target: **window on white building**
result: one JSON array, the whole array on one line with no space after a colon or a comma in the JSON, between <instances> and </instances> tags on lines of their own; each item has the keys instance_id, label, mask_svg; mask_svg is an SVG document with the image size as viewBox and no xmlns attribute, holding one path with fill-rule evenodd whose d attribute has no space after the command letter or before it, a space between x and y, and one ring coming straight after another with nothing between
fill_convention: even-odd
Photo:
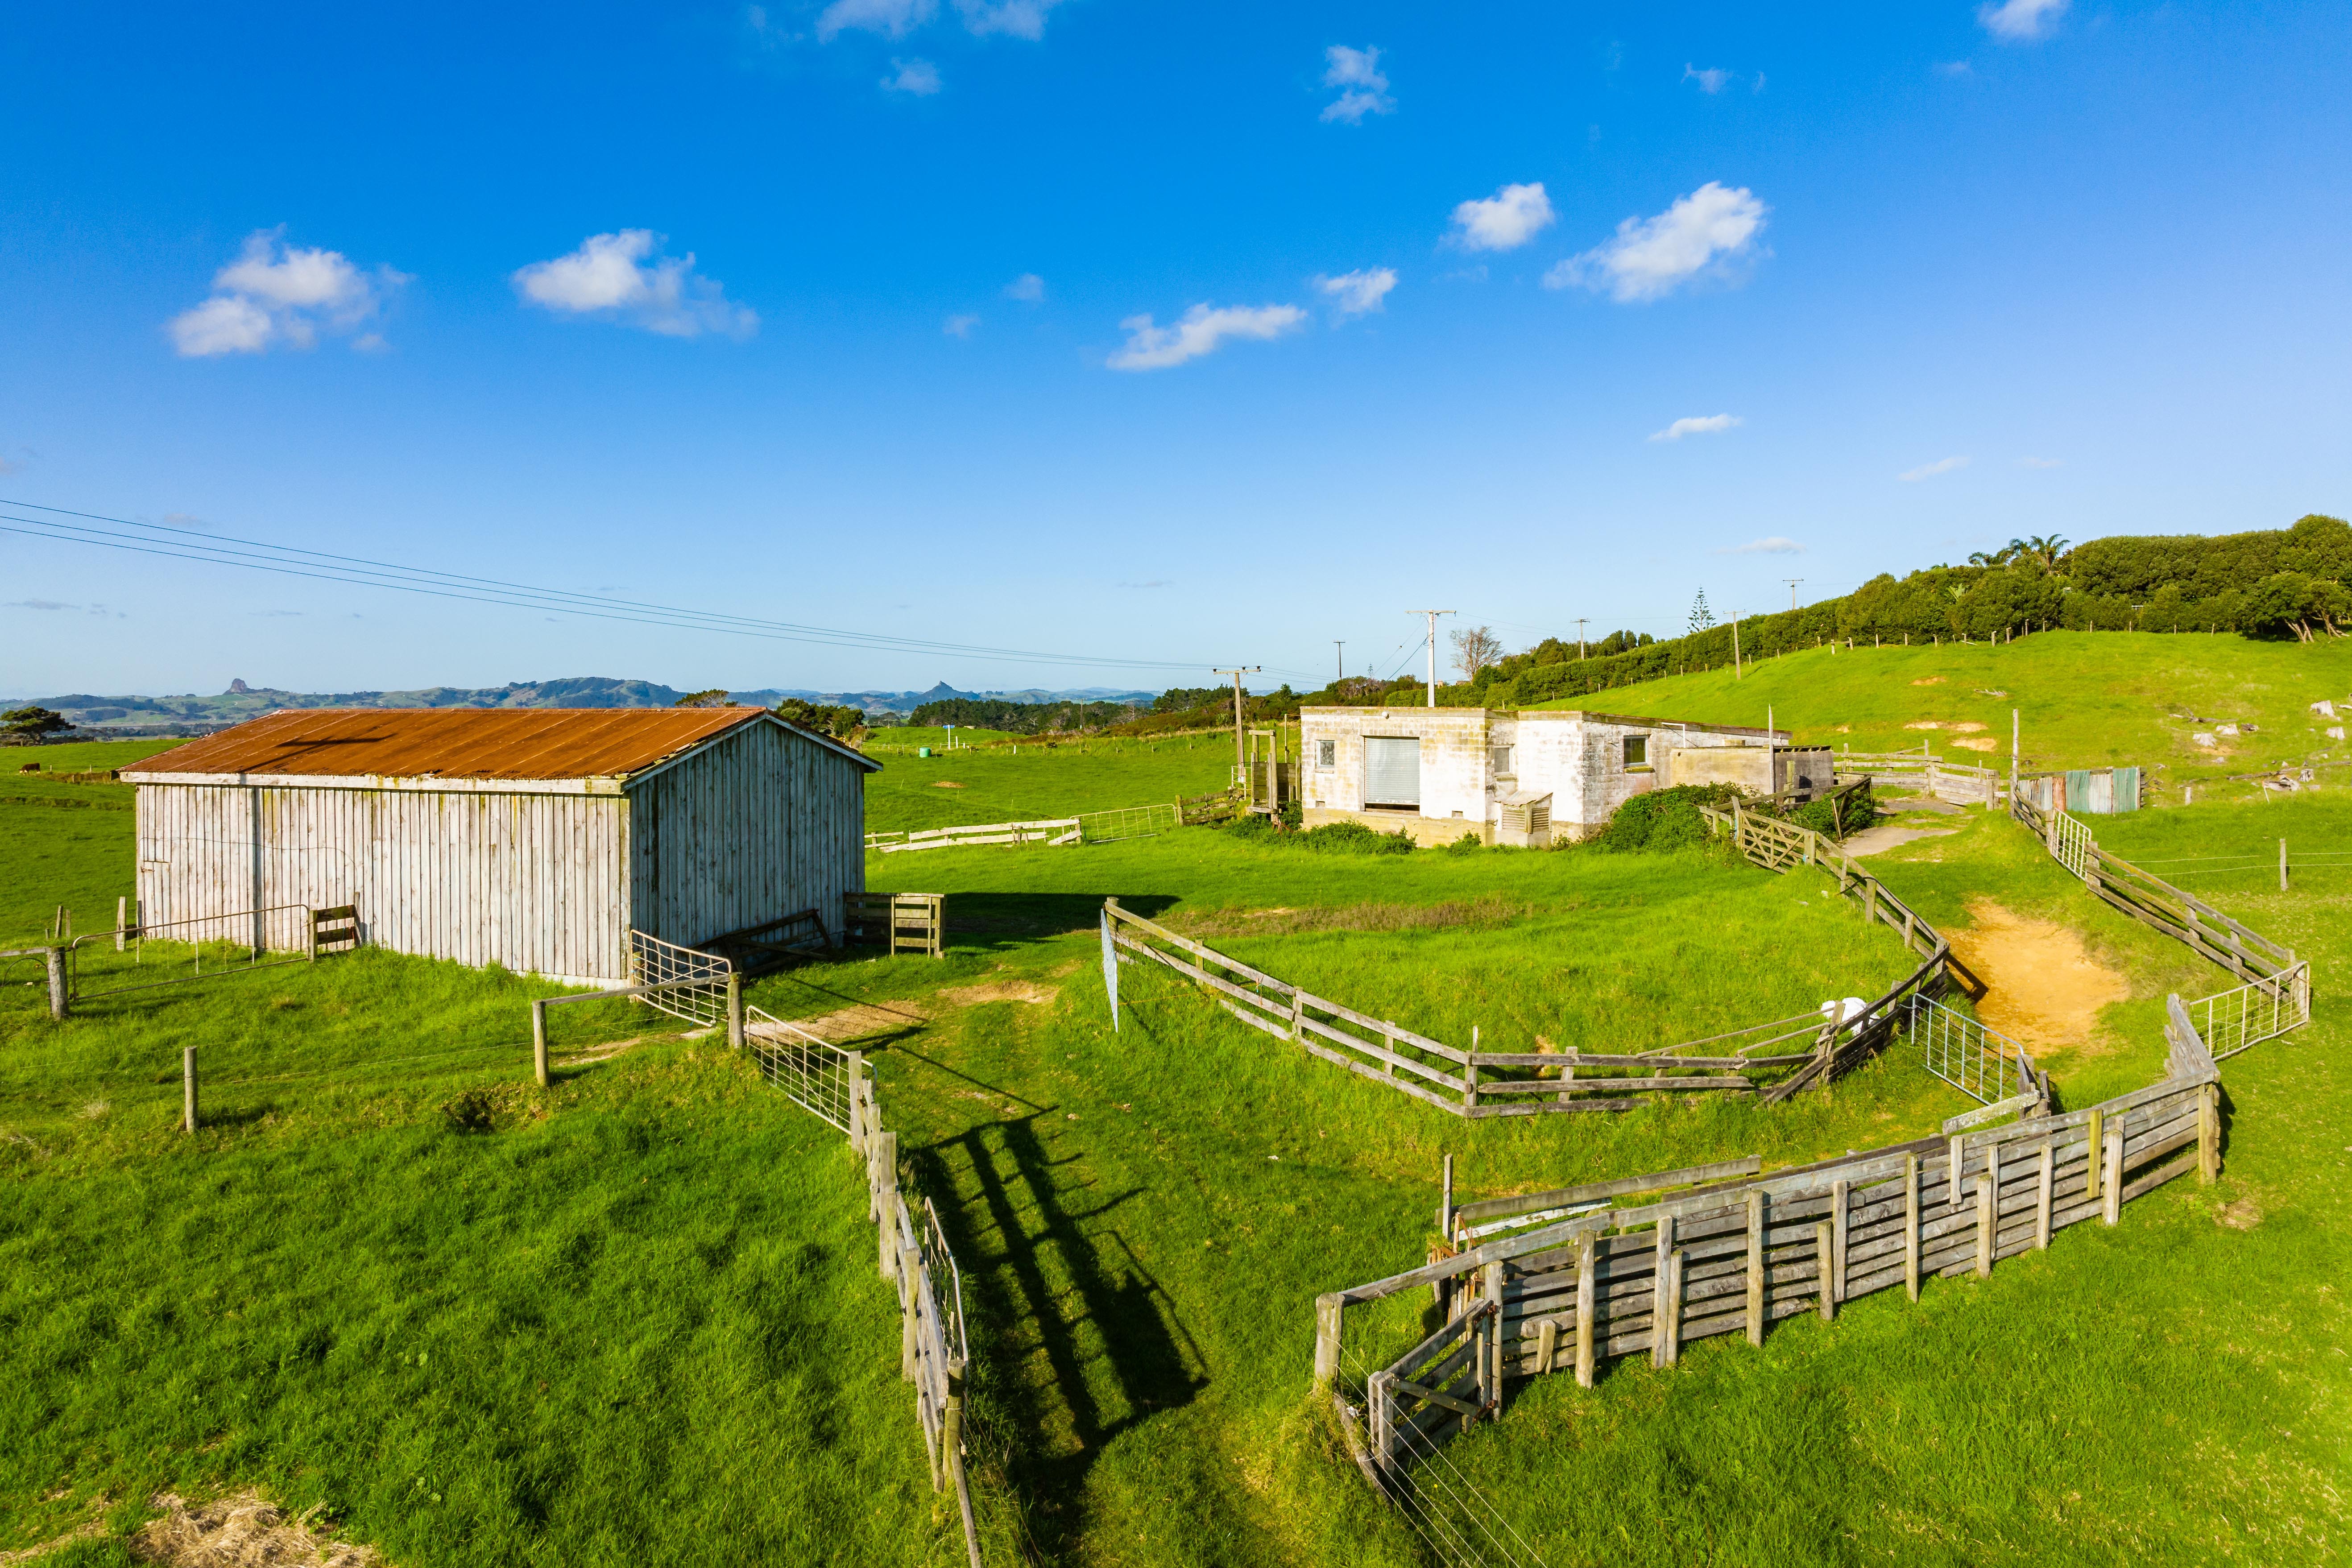
<instances>
[{"instance_id":1,"label":"window on white building","mask_svg":"<svg viewBox=\"0 0 2352 1568\"><path fill-rule=\"evenodd\" d=\"M1335 740L1326 739L1318 742L1317 766L1323 768L1336 768L1337 743Z\"/></svg>"},{"instance_id":2,"label":"window on white building","mask_svg":"<svg viewBox=\"0 0 2352 1568\"><path fill-rule=\"evenodd\" d=\"M1513 747L1507 745L1490 748L1490 762L1492 773L1497 777L1513 776Z\"/></svg>"},{"instance_id":3,"label":"window on white building","mask_svg":"<svg viewBox=\"0 0 2352 1568\"><path fill-rule=\"evenodd\" d=\"M1649 767L1647 752L1647 736L1643 735L1626 736L1623 741L1623 765L1627 770Z\"/></svg>"}]
</instances>

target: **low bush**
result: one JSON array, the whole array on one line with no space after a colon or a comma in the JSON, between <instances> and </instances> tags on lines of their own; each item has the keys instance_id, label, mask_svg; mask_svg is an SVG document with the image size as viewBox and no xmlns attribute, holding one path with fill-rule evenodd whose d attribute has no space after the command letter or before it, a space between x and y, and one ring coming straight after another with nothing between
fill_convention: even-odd
<instances>
[{"instance_id":1,"label":"low bush","mask_svg":"<svg viewBox=\"0 0 2352 1568\"><path fill-rule=\"evenodd\" d=\"M1358 822L1339 822L1319 826L1298 836L1297 842L1307 849L1323 852L1383 855L1410 853L1415 847L1410 836L1403 830L1385 834Z\"/></svg>"},{"instance_id":2,"label":"low bush","mask_svg":"<svg viewBox=\"0 0 2352 1568\"><path fill-rule=\"evenodd\" d=\"M1882 812L1874 801L1872 786L1866 784L1851 793L1833 811L1831 800L1822 798L1792 810L1786 820L1833 838L1848 837L1865 829L1890 814Z\"/></svg>"},{"instance_id":3,"label":"low bush","mask_svg":"<svg viewBox=\"0 0 2352 1568\"><path fill-rule=\"evenodd\" d=\"M1717 784L1654 790L1634 796L1614 812L1606 826L1589 842L1594 847L1610 852L1664 852L1703 847L1708 832L1698 809L1703 805L1727 809L1740 795L1734 785Z\"/></svg>"}]
</instances>

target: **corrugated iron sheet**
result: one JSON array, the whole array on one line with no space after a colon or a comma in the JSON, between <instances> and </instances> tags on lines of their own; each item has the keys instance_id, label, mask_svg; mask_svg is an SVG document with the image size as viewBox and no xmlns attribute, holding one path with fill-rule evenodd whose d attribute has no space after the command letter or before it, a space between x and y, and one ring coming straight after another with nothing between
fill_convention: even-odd
<instances>
[{"instance_id":1,"label":"corrugated iron sheet","mask_svg":"<svg viewBox=\"0 0 2352 1568\"><path fill-rule=\"evenodd\" d=\"M148 758L124 775L163 773L419 777L539 780L628 776L737 726L757 721L765 709L732 707L685 709L534 709L306 710L268 715Z\"/></svg>"}]
</instances>

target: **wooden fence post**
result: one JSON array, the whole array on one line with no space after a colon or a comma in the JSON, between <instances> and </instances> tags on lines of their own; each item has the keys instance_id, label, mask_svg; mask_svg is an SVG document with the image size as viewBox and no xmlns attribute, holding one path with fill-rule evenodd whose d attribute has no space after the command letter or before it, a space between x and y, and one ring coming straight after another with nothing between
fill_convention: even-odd
<instances>
[{"instance_id":1,"label":"wooden fence post","mask_svg":"<svg viewBox=\"0 0 2352 1568\"><path fill-rule=\"evenodd\" d=\"M1832 1295L1841 1302L1845 1297L1846 1262L1849 1240L1850 1185L1846 1179L1832 1183Z\"/></svg>"},{"instance_id":2,"label":"wooden fence post","mask_svg":"<svg viewBox=\"0 0 2352 1568\"><path fill-rule=\"evenodd\" d=\"M1653 1365L1658 1367L1668 1365L1670 1359L1667 1349L1672 1279L1672 1258L1675 1230L1675 1217L1670 1214L1659 1218L1654 1235L1653 1299Z\"/></svg>"},{"instance_id":3,"label":"wooden fence post","mask_svg":"<svg viewBox=\"0 0 2352 1568\"><path fill-rule=\"evenodd\" d=\"M1318 1296L1316 1306L1317 1334L1314 1370L1314 1386L1318 1390L1328 1390L1333 1384L1339 1369L1344 1321L1344 1298L1336 1292Z\"/></svg>"},{"instance_id":4,"label":"wooden fence post","mask_svg":"<svg viewBox=\"0 0 2352 1568\"><path fill-rule=\"evenodd\" d=\"M1485 1294L1489 1306L1489 1331L1487 1345L1489 1365L1483 1379L1486 1385L1488 1407L1498 1410L1503 1397L1505 1264L1499 1259L1485 1265Z\"/></svg>"},{"instance_id":5,"label":"wooden fence post","mask_svg":"<svg viewBox=\"0 0 2352 1568\"><path fill-rule=\"evenodd\" d=\"M69 998L67 973L67 948L63 946L51 946L45 949L45 963L48 1008L51 1020L65 1020L69 1015Z\"/></svg>"},{"instance_id":6,"label":"wooden fence post","mask_svg":"<svg viewBox=\"0 0 2352 1568\"><path fill-rule=\"evenodd\" d=\"M917 1378L920 1356L921 1279L919 1253L910 1246L899 1248L897 1276L902 1314L901 1381L913 1381ZM938 1489L938 1480L935 1474L933 1489Z\"/></svg>"},{"instance_id":7,"label":"wooden fence post","mask_svg":"<svg viewBox=\"0 0 2352 1568\"><path fill-rule=\"evenodd\" d=\"M845 1053L847 1062L845 1074L848 1090L848 1135L852 1150L863 1153L866 1148L865 1103L863 1089L864 1072L864 1055L862 1051L852 1050Z\"/></svg>"},{"instance_id":8,"label":"wooden fence post","mask_svg":"<svg viewBox=\"0 0 2352 1568\"><path fill-rule=\"evenodd\" d=\"M1826 1220L1815 1225L1815 1237L1817 1273L1817 1299L1820 1316L1825 1321L1834 1321L1835 1297L1833 1286L1832 1226Z\"/></svg>"},{"instance_id":9,"label":"wooden fence post","mask_svg":"<svg viewBox=\"0 0 2352 1568\"><path fill-rule=\"evenodd\" d=\"M1747 1248L1746 1264L1747 1333L1751 1345L1759 1346L1763 1343L1768 1309L1766 1250L1766 1196L1760 1190L1751 1189L1747 1197Z\"/></svg>"},{"instance_id":10,"label":"wooden fence post","mask_svg":"<svg viewBox=\"0 0 2352 1568\"><path fill-rule=\"evenodd\" d=\"M2101 1167L2104 1155L2104 1112L2096 1108L2088 1112L2085 1129L2086 1137L2084 1152L2085 1173L2085 1200L2096 1200L2101 1194Z\"/></svg>"},{"instance_id":11,"label":"wooden fence post","mask_svg":"<svg viewBox=\"0 0 2352 1568\"><path fill-rule=\"evenodd\" d=\"M199 1099L197 1047L184 1047L184 1131L190 1133L196 1131L199 1126Z\"/></svg>"},{"instance_id":12,"label":"wooden fence post","mask_svg":"<svg viewBox=\"0 0 2352 1568\"><path fill-rule=\"evenodd\" d=\"M1686 1251L1677 1247L1670 1256L1667 1300L1667 1317L1664 1328L1664 1352L1665 1365L1678 1364L1683 1310L1684 1280Z\"/></svg>"},{"instance_id":13,"label":"wooden fence post","mask_svg":"<svg viewBox=\"0 0 2352 1568\"><path fill-rule=\"evenodd\" d=\"M1997 1187L1996 1177L1998 1163L1988 1151L1988 1170L1977 1182L1978 1230L1975 1271L1979 1279L1989 1277L1992 1267L1996 1237Z\"/></svg>"},{"instance_id":14,"label":"wooden fence post","mask_svg":"<svg viewBox=\"0 0 2352 1568\"><path fill-rule=\"evenodd\" d=\"M1910 1153L1905 1156L1905 1279L1907 1300L1916 1302L1919 1297L1921 1237L1920 1216L1920 1169L1917 1154Z\"/></svg>"},{"instance_id":15,"label":"wooden fence post","mask_svg":"<svg viewBox=\"0 0 2352 1568\"><path fill-rule=\"evenodd\" d=\"M2220 1171L2220 1086L2214 1083L2208 1083L2200 1088L2198 1104L2198 1165L2200 1184L2210 1184L2217 1180Z\"/></svg>"},{"instance_id":16,"label":"wooden fence post","mask_svg":"<svg viewBox=\"0 0 2352 1568\"><path fill-rule=\"evenodd\" d=\"M741 1050L745 1044L743 1003L741 990L741 975L731 969L728 974L726 997L728 1042L731 1048Z\"/></svg>"},{"instance_id":17,"label":"wooden fence post","mask_svg":"<svg viewBox=\"0 0 2352 1568\"><path fill-rule=\"evenodd\" d=\"M125 931L127 927L130 899L126 896L119 896L117 919L115 933L115 951L121 953L125 949Z\"/></svg>"},{"instance_id":18,"label":"wooden fence post","mask_svg":"<svg viewBox=\"0 0 2352 1568\"><path fill-rule=\"evenodd\" d=\"M2104 1223L2109 1226L2119 1224L2123 1163L2126 1137L2126 1131L2120 1127L2107 1131L2105 1145L2101 1153L2105 1167L2102 1184L2102 1215Z\"/></svg>"},{"instance_id":19,"label":"wooden fence post","mask_svg":"<svg viewBox=\"0 0 2352 1568\"><path fill-rule=\"evenodd\" d=\"M2045 1139L2039 1151L2038 1158L2034 1245L2040 1251L2048 1249L2052 1229L2054 1190L2054 1148L2052 1141Z\"/></svg>"},{"instance_id":20,"label":"wooden fence post","mask_svg":"<svg viewBox=\"0 0 2352 1568\"><path fill-rule=\"evenodd\" d=\"M881 1278L887 1280L895 1279L899 1250L897 1235L898 1190L897 1156L898 1133L884 1131L876 1141L875 1163L875 1201L879 1226L878 1265Z\"/></svg>"},{"instance_id":21,"label":"wooden fence post","mask_svg":"<svg viewBox=\"0 0 2352 1568\"><path fill-rule=\"evenodd\" d=\"M1595 1231L1588 1229L1580 1234L1578 1247L1575 1342L1575 1377L1579 1385L1589 1388L1593 1385L1595 1360L1594 1331L1595 1327L1597 1242Z\"/></svg>"},{"instance_id":22,"label":"wooden fence post","mask_svg":"<svg viewBox=\"0 0 2352 1568\"><path fill-rule=\"evenodd\" d=\"M1948 1140L1948 1205L1957 1208L1962 1201L1962 1172L1965 1160L1965 1134L1955 1134Z\"/></svg>"},{"instance_id":23,"label":"wooden fence post","mask_svg":"<svg viewBox=\"0 0 2352 1568\"><path fill-rule=\"evenodd\" d=\"M1453 1215L1454 1161L1451 1153L1443 1155L1441 1204L1439 1209L1439 1230L1442 1240L1450 1244L1453 1238Z\"/></svg>"},{"instance_id":24,"label":"wooden fence post","mask_svg":"<svg viewBox=\"0 0 2352 1568\"><path fill-rule=\"evenodd\" d=\"M534 999L530 1005L535 1082L539 1088L545 1089L550 1087L549 1049L547 1035L547 1005L545 999Z\"/></svg>"}]
</instances>

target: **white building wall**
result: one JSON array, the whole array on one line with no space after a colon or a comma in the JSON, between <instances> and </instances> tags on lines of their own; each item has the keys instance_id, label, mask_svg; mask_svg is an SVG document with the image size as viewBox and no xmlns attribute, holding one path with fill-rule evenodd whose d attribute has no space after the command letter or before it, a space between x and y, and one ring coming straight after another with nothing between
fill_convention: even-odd
<instances>
[{"instance_id":1,"label":"white building wall","mask_svg":"<svg viewBox=\"0 0 2352 1568\"><path fill-rule=\"evenodd\" d=\"M137 794L138 889L142 920L152 925L285 904L357 907L366 942L404 952L581 980L616 980L626 974L628 805L617 795L419 791L362 787L248 784L142 784ZM301 918L288 915L267 936L271 946L299 947ZM225 924L207 937L251 940Z\"/></svg>"}]
</instances>

